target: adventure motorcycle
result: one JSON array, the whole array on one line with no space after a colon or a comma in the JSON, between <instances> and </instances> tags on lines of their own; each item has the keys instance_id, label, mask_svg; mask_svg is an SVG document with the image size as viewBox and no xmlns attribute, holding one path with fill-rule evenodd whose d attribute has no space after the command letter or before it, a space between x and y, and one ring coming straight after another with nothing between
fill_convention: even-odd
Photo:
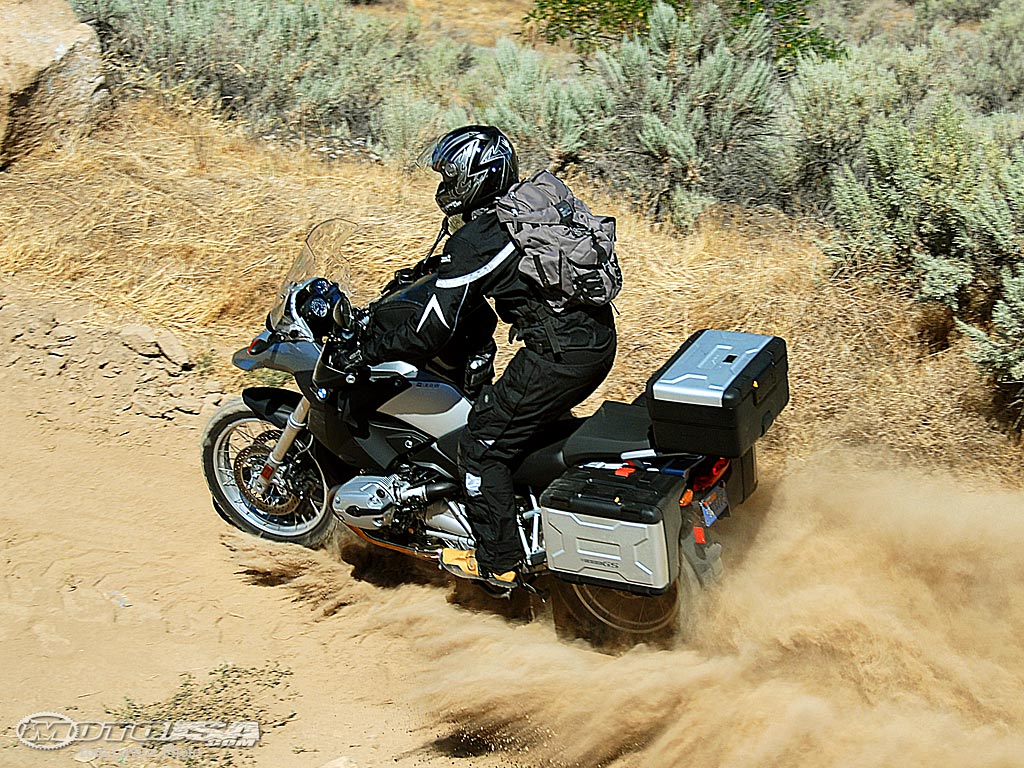
<instances>
[{"instance_id":1,"label":"adventure motorcycle","mask_svg":"<svg viewBox=\"0 0 1024 768\"><path fill-rule=\"evenodd\" d=\"M338 260L355 225L336 218L313 228L285 279L262 332L233 356L233 364L245 371L267 368L291 374L299 391L263 386L248 388L212 416L203 436L203 468L217 510L229 523L257 536L314 547L325 540L337 520L370 545L436 561L441 547L474 548L474 535L465 513L456 453L459 436L473 404L457 384L461 367L459 339L454 339L430 361L359 365L358 326L366 314L351 305L346 283L329 282L320 271L330 258ZM589 418L564 417L546 427L514 470L524 568L517 588L534 591L541 575L554 576L555 623L568 626L594 619L618 631L640 635L666 631L687 620L694 593L721 576L721 545L712 541L711 527L752 493L757 483L754 444L788 401L785 343L774 337L707 331L693 336L648 382L647 393L633 403L606 402ZM423 312L430 294L430 276L393 284L375 302L400 317ZM499 596L508 592L480 580L481 587Z\"/></svg>"}]
</instances>

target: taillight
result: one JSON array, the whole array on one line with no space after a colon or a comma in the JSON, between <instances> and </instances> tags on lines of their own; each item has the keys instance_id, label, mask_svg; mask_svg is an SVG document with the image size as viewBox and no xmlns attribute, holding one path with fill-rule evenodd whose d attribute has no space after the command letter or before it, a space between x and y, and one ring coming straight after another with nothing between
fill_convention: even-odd
<instances>
[{"instance_id":1,"label":"taillight","mask_svg":"<svg viewBox=\"0 0 1024 768\"><path fill-rule=\"evenodd\" d=\"M693 482L693 488L694 492L700 492L710 488L719 481L731 464L731 460L726 458L718 458L711 467L696 475Z\"/></svg>"}]
</instances>

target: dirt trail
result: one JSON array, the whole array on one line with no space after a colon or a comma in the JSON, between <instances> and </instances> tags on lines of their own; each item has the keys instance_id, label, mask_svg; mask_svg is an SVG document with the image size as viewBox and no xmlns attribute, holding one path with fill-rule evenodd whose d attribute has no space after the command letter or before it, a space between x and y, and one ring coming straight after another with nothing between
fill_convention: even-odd
<instances>
[{"instance_id":1,"label":"dirt trail","mask_svg":"<svg viewBox=\"0 0 1024 768\"><path fill-rule=\"evenodd\" d=\"M276 661L292 672L282 688L242 690L260 703L271 726L243 765L304 766L452 765L707 766L1021 766L1024 760L1024 493L961 487L955 477L908 471L869 471L852 459L836 455L796 467L784 481L764 483L759 501L725 524L728 578L707 600L708 618L689 647L659 651L639 648L615 658L556 640L548 620L519 623L448 604L443 586L410 583L388 588L352 578L351 567L329 556L228 533L210 508L195 456L202 416L150 407L127 394L85 402L88 365L68 364L46 378L34 374L51 355L45 343L28 346L9 332L27 317L21 299L0 309L0 362L20 361L0 368L6 415L4 446L15 470L1 512L4 601L0 602L0 765L71 765L75 747L49 754L27 749L16 741L12 726L27 713L48 709L94 720L125 698L162 702L175 692L181 672L201 677L225 662L248 669ZM145 386L160 403L165 389L193 376L152 360L123 362L124 368L163 366ZM57 325L48 320L40 328L48 339Z\"/></svg>"},{"instance_id":2,"label":"dirt trail","mask_svg":"<svg viewBox=\"0 0 1024 768\"><path fill-rule=\"evenodd\" d=\"M14 724L34 712L54 711L78 720L110 720L106 709L123 707L126 697L139 702L165 702L181 690L181 674L191 674L199 684L239 674L231 708L210 714L232 721L253 696L265 730L260 748L236 751L235 765L300 766L450 765L450 759L425 748L445 733L403 694L406 684L417 681L416 648L409 644L382 644L362 626L351 626L338 614L324 622L322 613L292 602L292 592L250 584L229 544L253 557L274 550L232 532L213 512L199 467L199 435L205 417L180 411L164 413L170 387L207 388L194 374L166 375L177 367L124 350L117 333L105 335L71 323L77 309L37 301L31 292L7 289L0 305L0 388L4 410L3 443L9 473L0 521L0 766L69 766L90 756L74 745L52 753L30 749L17 741ZM344 575L348 567L306 550L288 548L277 560L308 574L319 566ZM249 671L276 664L289 672L282 687L262 688ZM179 765L176 760L128 755L127 765ZM131 380L122 390L102 375L117 359L118 380ZM433 589L425 597L440 610L446 609L445 591ZM211 678L209 673L227 665L235 671ZM120 764L101 756L89 766ZM51 365L60 349L62 368Z\"/></svg>"}]
</instances>

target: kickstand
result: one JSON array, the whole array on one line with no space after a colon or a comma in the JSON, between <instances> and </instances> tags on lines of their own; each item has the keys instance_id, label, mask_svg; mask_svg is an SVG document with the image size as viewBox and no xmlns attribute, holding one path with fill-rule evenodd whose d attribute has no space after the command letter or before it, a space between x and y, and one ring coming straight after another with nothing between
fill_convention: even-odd
<instances>
[{"instance_id":1,"label":"kickstand","mask_svg":"<svg viewBox=\"0 0 1024 768\"><path fill-rule=\"evenodd\" d=\"M532 581L528 581L521 574L518 578L518 582L519 586L528 592L538 597L542 603L546 603L550 594L547 591L539 589L532 584Z\"/></svg>"}]
</instances>

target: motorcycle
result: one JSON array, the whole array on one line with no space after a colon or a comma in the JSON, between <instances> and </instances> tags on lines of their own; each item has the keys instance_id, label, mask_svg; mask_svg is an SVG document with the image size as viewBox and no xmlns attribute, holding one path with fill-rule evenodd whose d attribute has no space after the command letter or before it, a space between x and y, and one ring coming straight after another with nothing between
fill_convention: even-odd
<instances>
[{"instance_id":1,"label":"motorcycle","mask_svg":"<svg viewBox=\"0 0 1024 768\"><path fill-rule=\"evenodd\" d=\"M342 255L356 224L335 218L313 228L283 282L262 331L231 359L240 370L272 369L292 376L297 389L251 386L212 415L202 439L202 467L218 513L237 528L260 537L316 548L341 524L370 546L436 562L442 547L474 548L474 533L466 514L457 458L458 438L474 403L460 385L459 339L451 342L430 361L359 364L359 330L367 315L352 304L347 279L332 283L321 272L332 258L342 273L349 268ZM771 338L733 333L727 345L717 336L697 366L678 353L648 383L647 393L632 403L606 402L587 419L566 415L543 428L514 470L523 565L516 589L551 595L553 616L559 632L577 637L595 622L609 630L641 638L677 631L693 621L697 594L722 576L721 544L714 540L714 524L727 516L757 488L755 441L788 400L784 353L773 360L774 374L757 361L765 349L718 355L727 369L753 379L754 415L742 416L743 429L760 418L759 434L718 454L693 450L693 443L722 426L700 421L716 408L687 402L680 387L704 375L693 373L739 336L742 343ZM373 304L398 316L426 311L431 275L393 283ZM477 580L479 587L495 597L508 596L510 590ZM688 426L686 408L696 408L704 415Z\"/></svg>"}]
</instances>

